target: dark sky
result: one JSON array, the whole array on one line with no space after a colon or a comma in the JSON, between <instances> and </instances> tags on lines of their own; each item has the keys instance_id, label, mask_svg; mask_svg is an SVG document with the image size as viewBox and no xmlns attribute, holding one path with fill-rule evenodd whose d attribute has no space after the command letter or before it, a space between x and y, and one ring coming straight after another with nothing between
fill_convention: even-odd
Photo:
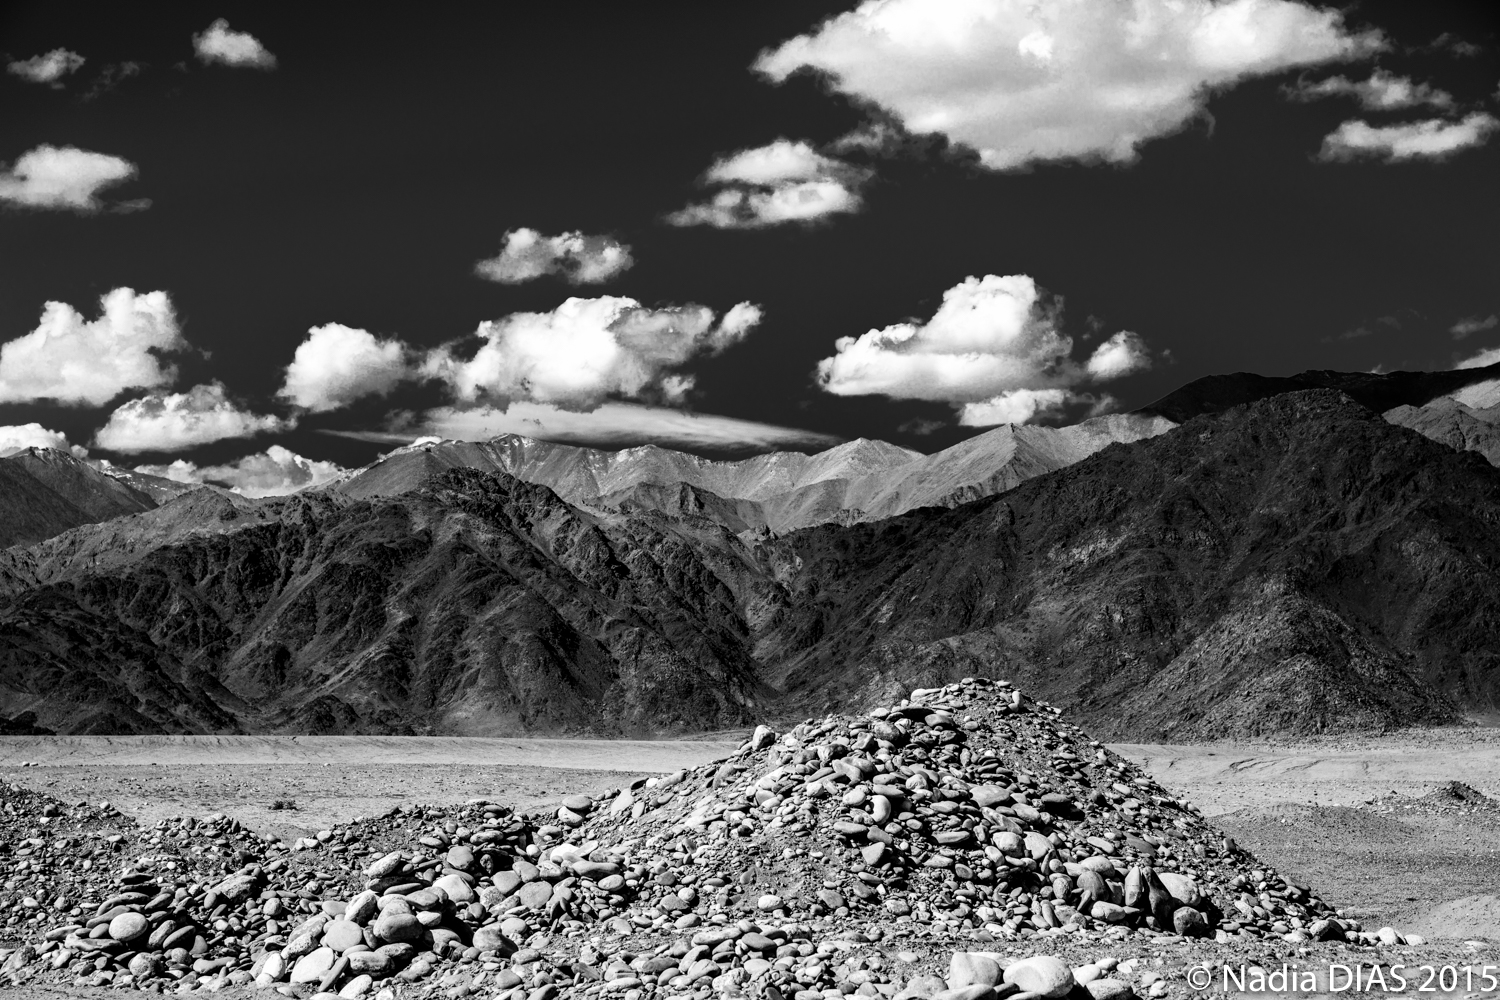
<instances>
[{"instance_id":1,"label":"dark sky","mask_svg":"<svg viewBox=\"0 0 1500 1000\"><path fill-rule=\"evenodd\" d=\"M934 315L946 291L970 276L1025 275L1062 302L1061 331L1075 337L1075 363L1116 330L1134 331L1149 353L1150 369L1072 387L1129 410L1203 374L1240 370L1283 375L1307 369L1443 368L1500 343L1500 328L1483 322L1500 311L1500 141L1482 141L1444 156L1317 158L1325 136L1352 119L1380 126L1499 113L1500 43L1487 3L1366 3L1344 11L1345 32L1381 31L1384 52L1220 84L1182 130L1140 143L1134 163L1042 159L1014 169L990 169L960 143L907 137L879 150L836 150L831 143L873 118L900 120L802 72L779 85L751 69L758 55L855 6L852 2L372 6L71 4L52 1L0 7L0 51L10 63L63 47L87 60L55 85L0 75L0 164L42 145L76 148L128 160L136 176L99 191L99 211L15 204L0 212L0 342L31 334L50 300L97 319L100 297L117 288L167 292L187 344L173 382L127 388L99 406L19 399L0 404L0 426L36 422L117 463L228 462L276 442L310 459L360 465L386 445L321 433L417 426L391 414L454 403L452 388L417 378L327 412L303 413L275 395L294 352L312 327L333 322L404 342L412 357L450 341L465 358L481 321L555 309L567 296L628 296L649 308L698 302L720 314L742 300L762 307L763 320L734 344L669 366L697 378L679 408L844 437L878 437L929 452L981 430L956 424L961 399L838 396L818 387L813 371L839 338ZM713 196L699 180L715 160L783 138L805 142L846 165L863 207L816 221L749 228L668 225L665 215ZM130 453L90 443L111 412L130 400L216 381L238 408L299 423L281 432ZM629 246L634 266L602 284L574 286L553 275L513 285L478 278L473 268L518 228L608 236ZM1361 82L1377 69L1449 92L1452 104L1367 111L1351 96L1291 101L1285 86L1339 75ZM274 69L207 63L195 57L193 38L220 16L275 55ZM1083 415L1076 400L1038 417L1054 421ZM140 69L108 85L125 62Z\"/></svg>"}]
</instances>

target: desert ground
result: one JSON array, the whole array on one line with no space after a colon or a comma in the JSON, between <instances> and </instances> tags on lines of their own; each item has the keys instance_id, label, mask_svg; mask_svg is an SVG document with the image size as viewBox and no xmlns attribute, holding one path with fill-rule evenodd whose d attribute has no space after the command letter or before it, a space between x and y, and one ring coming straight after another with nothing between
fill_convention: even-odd
<instances>
[{"instance_id":1,"label":"desert ground","mask_svg":"<svg viewBox=\"0 0 1500 1000\"><path fill-rule=\"evenodd\" d=\"M1307 883L1370 927L1388 926L1448 942L1478 961L1500 961L1500 729L1472 728L1402 732L1375 737L1196 745L1114 745L1269 864ZM614 789L639 776L699 765L734 751L740 734L716 734L714 739L663 741L354 737L0 737L0 777L69 800L105 801L148 824L166 816L225 812L258 831L289 839L313 833L337 820L379 813L404 802L457 803L480 796L528 808L551 804L570 794ZM26 996L63 996L42 990Z\"/></svg>"}]
</instances>

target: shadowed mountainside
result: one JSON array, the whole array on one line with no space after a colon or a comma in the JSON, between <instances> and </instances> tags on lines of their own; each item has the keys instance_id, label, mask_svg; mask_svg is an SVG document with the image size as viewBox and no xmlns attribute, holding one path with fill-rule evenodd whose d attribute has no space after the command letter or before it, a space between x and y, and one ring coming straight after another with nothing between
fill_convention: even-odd
<instances>
[{"instance_id":1,"label":"shadowed mountainside","mask_svg":"<svg viewBox=\"0 0 1500 1000\"><path fill-rule=\"evenodd\" d=\"M417 490L363 500L328 491L259 502L204 488L148 512L76 529L39 545L0 553L0 716L35 712L38 726L64 731L428 732L462 734L701 731L770 716L866 706L898 691L970 674L1009 677L1080 714L1097 735L1138 741L1371 728L1451 720L1457 709L1495 706L1500 689L1500 470L1384 420L1337 392L1279 395L1128 445L1118 444L996 496L950 509L926 508L867 525L823 525L776 538L733 530L700 509L710 501L682 486L671 504L591 514L505 474L450 469Z\"/></svg>"},{"instance_id":2,"label":"shadowed mountainside","mask_svg":"<svg viewBox=\"0 0 1500 1000\"><path fill-rule=\"evenodd\" d=\"M1404 406L1393 408L1384 414L1386 420L1397 425L1407 427L1432 439L1460 451L1472 451L1481 455L1493 465L1500 466L1500 405L1474 409L1450 397L1441 397L1420 407Z\"/></svg>"},{"instance_id":3,"label":"shadowed mountainside","mask_svg":"<svg viewBox=\"0 0 1500 1000\"><path fill-rule=\"evenodd\" d=\"M1244 372L1200 377L1135 412L1142 415L1156 415L1180 423L1197 416L1214 413L1283 394L1319 389L1338 390L1364 406L1377 412L1384 412L1399 406L1419 407L1437 398L1500 379L1500 363L1483 368L1428 372L1405 372L1375 373L1314 370L1287 377L1273 377Z\"/></svg>"}]
</instances>

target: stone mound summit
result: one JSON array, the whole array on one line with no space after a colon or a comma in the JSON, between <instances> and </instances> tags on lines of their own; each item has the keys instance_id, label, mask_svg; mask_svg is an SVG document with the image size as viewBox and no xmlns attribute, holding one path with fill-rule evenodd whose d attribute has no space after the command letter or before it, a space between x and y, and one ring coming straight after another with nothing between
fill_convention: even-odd
<instances>
[{"instance_id":1,"label":"stone mound summit","mask_svg":"<svg viewBox=\"0 0 1500 1000\"><path fill-rule=\"evenodd\" d=\"M605 796L571 796L550 812L521 815L488 800L451 808L403 805L376 819L355 819L289 845L256 837L224 815L138 827L104 807L71 806L4 785L0 822L11 843L4 900L27 916L6 926L0 978L15 983L184 989L252 982L360 996L387 980L503 997L753 995L772 1000L820 1000L833 994L911 998L982 985L1002 997L1044 980L1057 997L1095 980L1126 997L1133 962L1065 962L1057 957L1185 943L1257 950L1365 947L1400 941L1393 930L1370 934L1308 888L1288 881L1227 840L1195 811L1041 704L1002 682L969 679L860 715L811 719L780 735L762 727L734 756L704 767L645 780Z\"/></svg>"}]
</instances>

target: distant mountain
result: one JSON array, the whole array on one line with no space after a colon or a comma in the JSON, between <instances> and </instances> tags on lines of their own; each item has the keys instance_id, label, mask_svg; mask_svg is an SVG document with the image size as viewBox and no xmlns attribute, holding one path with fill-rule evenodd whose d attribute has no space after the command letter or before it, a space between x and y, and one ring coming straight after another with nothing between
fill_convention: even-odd
<instances>
[{"instance_id":1,"label":"distant mountain","mask_svg":"<svg viewBox=\"0 0 1500 1000\"><path fill-rule=\"evenodd\" d=\"M80 509L93 522L152 509L158 504L151 496L91 466L68 453L56 449L32 447L11 455L5 460L21 466L36 479Z\"/></svg>"},{"instance_id":2,"label":"distant mountain","mask_svg":"<svg viewBox=\"0 0 1500 1000\"><path fill-rule=\"evenodd\" d=\"M108 476L151 498L157 505L202 487L201 483L186 483L137 471L132 469L112 466L104 470Z\"/></svg>"},{"instance_id":3,"label":"distant mountain","mask_svg":"<svg viewBox=\"0 0 1500 1000\"><path fill-rule=\"evenodd\" d=\"M0 715L58 731L436 732L457 734L686 732L867 704L966 673L1008 677L1077 712L1099 736L1139 740L1235 737L1442 722L1500 701L1500 469L1390 423L1335 391L1277 395L1092 455L975 502L850 525L831 523L774 537L756 527L750 508L694 485L627 484L614 509L590 513L505 473L449 468L413 491L359 498L334 490L261 501L203 488L151 511L76 529L37 545L0 552ZM452 452L436 446L416 461L441 461ZM599 481L598 468L561 456ZM385 464L392 479L411 462Z\"/></svg>"},{"instance_id":4,"label":"distant mountain","mask_svg":"<svg viewBox=\"0 0 1500 1000\"><path fill-rule=\"evenodd\" d=\"M1164 418L1112 415L1065 428L1002 426L930 456L865 438L810 456L782 451L735 462L715 461L652 446L608 452L505 435L486 442L426 442L394 452L330 488L355 498L398 494L415 488L432 474L456 467L503 472L548 487L572 504L600 511L626 506L708 518L738 531L768 528L779 533L828 522L851 523L879 519L922 506L952 506L1008 489L1028 478L1068 465L1112 443L1129 442L1162 433L1174 425Z\"/></svg>"},{"instance_id":5,"label":"distant mountain","mask_svg":"<svg viewBox=\"0 0 1500 1000\"><path fill-rule=\"evenodd\" d=\"M1460 451L1472 451L1481 455L1493 465L1500 466L1500 405L1479 409L1465 405L1450 397L1442 397L1420 407L1404 406L1387 411L1384 416L1391 423L1409 428Z\"/></svg>"},{"instance_id":6,"label":"distant mountain","mask_svg":"<svg viewBox=\"0 0 1500 1000\"><path fill-rule=\"evenodd\" d=\"M1317 389L1335 389L1378 413L1400 406L1421 406L1439 397L1449 395L1480 383L1495 383L1500 377L1500 363L1489 367L1448 371L1372 373L1328 371L1309 371L1288 377L1269 377L1245 372L1204 377L1193 381L1139 410L1138 414L1162 416L1179 424L1199 415L1222 412L1230 408L1288 393Z\"/></svg>"}]
</instances>

